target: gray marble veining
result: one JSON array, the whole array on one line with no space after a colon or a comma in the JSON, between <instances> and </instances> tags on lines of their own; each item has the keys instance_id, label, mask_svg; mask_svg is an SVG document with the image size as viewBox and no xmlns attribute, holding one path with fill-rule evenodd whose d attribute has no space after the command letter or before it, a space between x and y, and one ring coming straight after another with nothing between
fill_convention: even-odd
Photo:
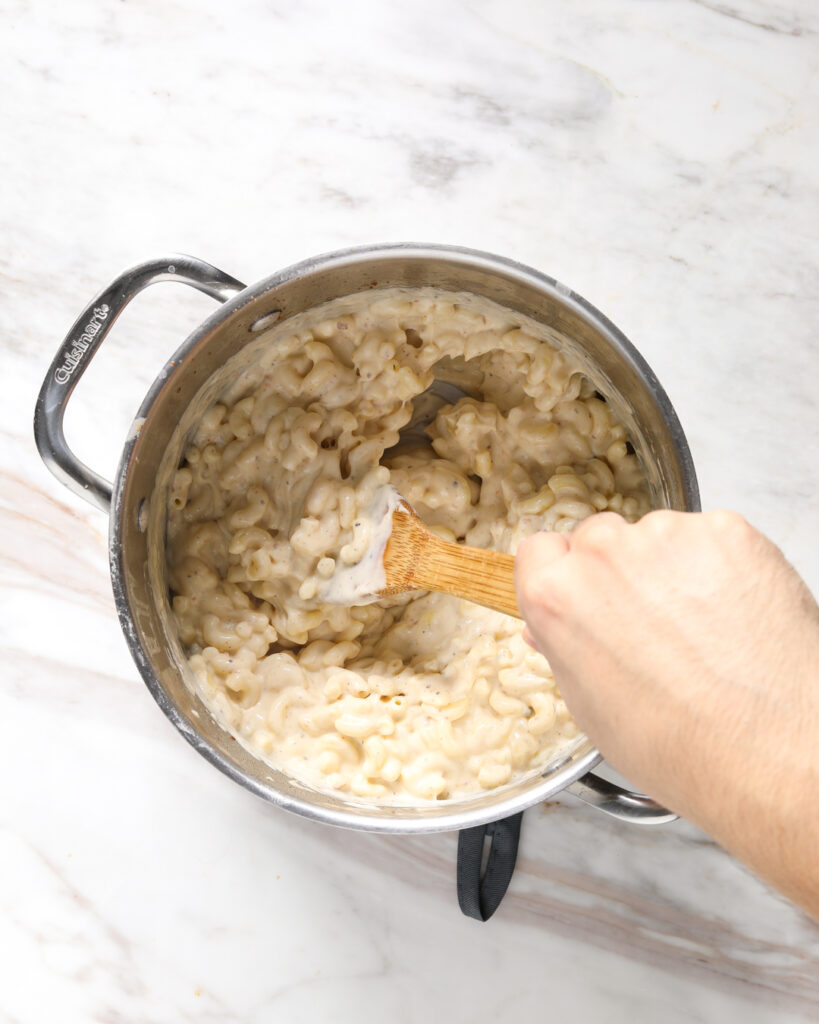
<instances>
[{"instance_id":1,"label":"gray marble veining","mask_svg":"<svg viewBox=\"0 0 819 1024\"><path fill-rule=\"evenodd\" d=\"M819 928L686 822L646 831L613 823L566 797L526 813L519 869L497 918L483 927L458 915L454 891L455 836L398 839L332 831L270 809L217 774L174 733L136 677L117 624L107 577L107 521L51 480L34 451L30 421L42 375L79 308L123 267L164 251L188 251L249 282L313 253L365 242L412 240L465 244L520 259L566 282L608 314L642 351L670 394L691 442L706 507L735 506L779 543L815 591L819 588L817 370L819 12L809 0L610 0L474 0L380 4L376 0L175 4L32 0L0 8L0 344L5 398L0 415L0 706L3 800L0 806L0 1018L11 1021L496 1021L546 1017L576 1021L793 1022L819 1018ZM165 358L213 306L205 297L156 288L129 308L78 389L65 426L81 458L110 477L137 404Z\"/></svg>"}]
</instances>

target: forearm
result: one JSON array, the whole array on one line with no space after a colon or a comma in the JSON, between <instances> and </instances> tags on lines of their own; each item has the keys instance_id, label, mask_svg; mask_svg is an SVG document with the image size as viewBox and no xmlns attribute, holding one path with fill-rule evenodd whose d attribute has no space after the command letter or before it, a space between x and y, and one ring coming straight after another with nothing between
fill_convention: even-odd
<instances>
[{"instance_id":1,"label":"forearm","mask_svg":"<svg viewBox=\"0 0 819 1024\"><path fill-rule=\"evenodd\" d=\"M705 831L767 881L819 921L819 770L816 753L819 736L819 664L806 672L801 700L785 708L774 708L772 700L748 717L745 728L724 735L723 741L710 742L687 773L679 773L666 784L669 804ZM712 736L721 736L716 722Z\"/></svg>"}]
</instances>

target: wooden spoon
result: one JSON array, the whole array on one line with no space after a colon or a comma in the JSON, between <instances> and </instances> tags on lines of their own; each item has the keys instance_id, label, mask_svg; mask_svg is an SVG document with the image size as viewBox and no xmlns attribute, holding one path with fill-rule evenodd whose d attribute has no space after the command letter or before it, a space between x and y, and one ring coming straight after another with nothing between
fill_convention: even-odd
<instances>
[{"instance_id":1,"label":"wooden spoon","mask_svg":"<svg viewBox=\"0 0 819 1024\"><path fill-rule=\"evenodd\" d=\"M428 590L450 594L522 619L517 604L514 586L514 556L445 541L430 532L418 516L406 503L402 502L392 511L392 529L383 557L387 585L379 591L379 596L393 596L411 589Z\"/></svg>"}]
</instances>

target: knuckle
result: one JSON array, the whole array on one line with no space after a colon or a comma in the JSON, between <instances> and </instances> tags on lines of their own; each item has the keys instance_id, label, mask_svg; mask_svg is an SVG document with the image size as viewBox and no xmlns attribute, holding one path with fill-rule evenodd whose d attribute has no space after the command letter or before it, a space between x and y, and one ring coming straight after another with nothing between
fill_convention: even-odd
<instances>
[{"instance_id":1,"label":"knuckle","mask_svg":"<svg viewBox=\"0 0 819 1024\"><path fill-rule=\"evenodd\" d=\"M755 535L754 529L742 515L732 510L726 509L718 509L705 514L712 529L723 538L737 543L749 543Z\"/></svg>"},{"instance_id":2,"label":"knuckle","mask_svg":"<svg viewBox=\"0 0 819 1024\"><path fill-rule=\"evenodd\" d=\"M603 512L585 519L574 531L571 536L572 547L582 549L599 554L609 551L616 542L621 530L626 526L625 521L615 513Z\"/></svg>"},{"instance_id":3,"label":"knuckle","mask_svg":"<svg viewBox=\"0 0 819 1024\"><path fill-rule=\"evenodd\" d=\"M569 547L564 535L550 532L539 532L522 541L517 549L515 560L539 573L563 556Z\"/></svg>"},{"instance_id":4,"label":"knuckle","mask_svg":"<svg viewBox=\"0 0 819 1024\"><path fill-rule=\"evenodd\" d=\"M666 539L674 530L679 520L679 513L669 510L661 509L650 512L640 521L640 525L655 538Z\"/></svg>"}]
</instances>

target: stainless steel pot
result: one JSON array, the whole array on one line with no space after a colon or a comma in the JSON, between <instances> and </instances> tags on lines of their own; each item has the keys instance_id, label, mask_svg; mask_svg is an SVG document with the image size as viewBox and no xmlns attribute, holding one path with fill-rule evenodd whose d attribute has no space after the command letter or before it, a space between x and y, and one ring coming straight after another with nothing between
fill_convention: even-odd
<instances>
[{"instance_id":1,"label":"stainless steel pot","mask_svg":"<svg viewBox=\"0 0 819 1024\"><path fill-rule=\"evenodd\" d=\"M330 824L388 833L413 833L465 828L505 817L565 790L620 819L642 824L666 823L676 817L645 796L625 791L590 772L602 759L588 740L550 769L480 796L421 807L374 806L351 798L317 792L258 760L219 725L186 681L187 669L172 620L164 571L166 468L177 466L184 442L179 426L196 396L200 400L219 369L268 327L331 300L367 290L401 286L428 286L483 296L546 325L575 354L627 427L646 468L656 506L691 511L699 510L698 486L687 442L670 402L650 368L624 336L590 304L555 280L511 261L480 252L445 246L385 245L347 250L307 260L249 287L201 260L181 255L148 261L123 273L88 305L69 332L48 372L37 402L34 425L37 445L45 464L67 487L110 515L110 565L116 606L129 649L150 692L176 728L205 757L233 779L274 804ZM165 364L144 400L124 447L113 486L78 460L65 441L62 424L66 404L85 369L123 309L144 287L162 281L184 282L222 303Z\"/></svg>"}]
</instances>

